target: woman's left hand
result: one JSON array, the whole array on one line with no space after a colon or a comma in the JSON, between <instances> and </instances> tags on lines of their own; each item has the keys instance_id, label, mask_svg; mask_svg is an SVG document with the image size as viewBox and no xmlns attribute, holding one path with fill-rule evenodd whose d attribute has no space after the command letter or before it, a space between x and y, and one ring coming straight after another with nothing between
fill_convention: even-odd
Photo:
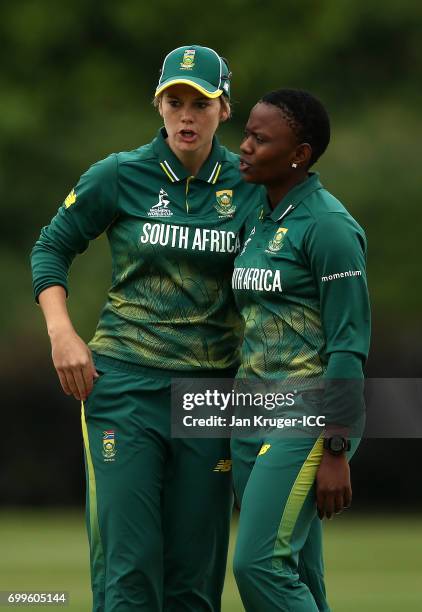
<instances>
[{"instance_id":1,"label":"woman's left hand","mask_svg":"<svg viewBox=\"0 0 422 612\"><path fill-rule=\"evenodd\" d=\"M321 520L326 516L329 520L335 514L339 513L351 505L352 493L349 465L345 453L337 456L331 454L328 450L324 450L322 460L316 475L316 495L318 516Z\"/></svg>"}]
</instances>

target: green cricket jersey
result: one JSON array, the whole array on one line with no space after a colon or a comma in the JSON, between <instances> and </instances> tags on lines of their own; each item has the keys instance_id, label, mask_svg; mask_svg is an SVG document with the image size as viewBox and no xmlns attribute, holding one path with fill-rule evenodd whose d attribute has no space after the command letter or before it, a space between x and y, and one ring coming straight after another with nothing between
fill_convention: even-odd
<instances>
[{"instance_id":1,"label":"green cricket jersey","mask_svg":"<svg viewBox=\"0 0 422 612\"><path fill-rule=\"evenodd\" d=\"M32 253L33 281L35 296L50 285L61 285L67 290L67 273L75 254L85 251L90 241L106 230L112 254L112 284L95 334L88 346L97 353L144 366L173 370L222 369L237 366L243 325L235 306L230 284L234 259L240 248L241 230L250 211L259 206L261 188L243 183L238 168L238 157L214 141L210 155L196 176L192 177L167 145L163 128L151 143L133 151L113 154L92 166L81 178L49 225L44 227Z\"/></svg>"},{"instance_id":2,"label":"green cricket jersey","mask_svg":"<svg viewBox=\"0 0 422 612\"><path fill-rule=\"evenodd\" d=\"M232 282L235 298L245 322L245 332L239 376L258 379L294 377L298 379L321 376L332 379L362 378L362 365L369 351L370 314L365 267L366 261L366 240L364 232L339 201L323 188L317 174L310 173L308 179L293 188L272 211L266 201L260 215L254 213L248 223L244 247L236 259Z\"/></svg>"}]
</instances>

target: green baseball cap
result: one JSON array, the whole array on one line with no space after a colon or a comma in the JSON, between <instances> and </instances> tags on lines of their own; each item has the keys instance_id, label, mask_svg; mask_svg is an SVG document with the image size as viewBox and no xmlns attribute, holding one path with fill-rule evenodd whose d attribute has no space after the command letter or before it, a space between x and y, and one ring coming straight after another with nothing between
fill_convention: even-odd
<instances>
[{"instance_id":1,"label":"green baseball cap","mask_svg":"<svg viewBox=\"0 0 422 612\"><path fill-rule=\"evenodd\" d=\"M205 96L209 98L216 98L224 94L230 99L230 80L231 76L226 61L211 48L195 45L190 45L177 48L170 52L164 59L159 82L154 96L157 96L173 84L186 84L195 88Z\"/></svg>"}]
</instances>

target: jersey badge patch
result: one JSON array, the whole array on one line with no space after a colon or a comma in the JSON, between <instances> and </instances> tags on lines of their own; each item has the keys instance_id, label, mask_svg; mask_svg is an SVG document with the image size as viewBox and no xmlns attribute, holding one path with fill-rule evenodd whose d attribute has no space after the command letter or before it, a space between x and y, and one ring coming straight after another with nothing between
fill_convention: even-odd
<instances>
[{"instance_id":1,"label":"jersey badge patch","mask_svg":"<svg viewBox=\"0 0 422 612\"><path fill-rule=\"evenodd\" d=\"M76 202L77 197L74 189L73 188L66 198L64 202L66 208L70 207L70 206Z\"/></svg>"},{"instance_id":2,"label":"jersey badge patch","mask_svg":"<svg viewBox=\"0 0 422 612\"><path fill-rule=\"evenodd\" d=\"M281 228L278 228L275 235L273 239L269 241L268 247L268 251L271 252L276 252L280 250L283 246L285 236L289 229L280 227Z\"/></svg>"},{"instance_id":3,"label":"jersey badge patch","mask_svg":"<svg viewBox=\"0 0 422 612\"><path fill-rule=\"evenodd\" d=\"M167 207L170 203L169 197L165 190L161 187L158 197L158 202L150 208L149 213L148 211L148 216L155 217L169 217L173 215L173 212Z\"/></svg>"},{"instance_id":4,"label":"jersey badge patch","mask_svg":"<svg viewBox=\"0 0 422 612\"><path fill-rule=\"evenodd\" d=\"M114 430L108 430L103 432L103 448L102 453L105 461L113 461L116 454L116 447L115 434Z\"/></svg>"},{"instance_id":5,"label":"jersey badge patch","mask_svg":"<svg viewBox=\"0 0 422 612\"><path fill-rule=\"evenodd\" d=\"M233 203L233 190L222 190L216 192L216 202L215 207L220 217L230 217L234 214L236 207Z\"/></svg>"},{"instance_id":6,"label":"jersey badge patch","mask_svg":"<svg viewBox=\"0 0 422 612\"><path fill-rule=\"evenodd\" d=\"M183 70L191 70L195 65L194 58L195 60L195 55L196 51L194 50L185 50L182 61L180 65Z\"/></svg>"}]
</instances>

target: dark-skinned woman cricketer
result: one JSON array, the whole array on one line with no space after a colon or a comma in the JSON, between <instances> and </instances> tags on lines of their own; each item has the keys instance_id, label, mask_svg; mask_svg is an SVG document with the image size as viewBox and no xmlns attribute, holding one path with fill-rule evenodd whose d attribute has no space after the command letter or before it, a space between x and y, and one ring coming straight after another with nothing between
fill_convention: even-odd
<instances>
[{"instance_id":1,"label":"dark-skinned woman cricketer","mask_svg":"<svg viewBox=\"0 0 422 612\"><path fill-rule=\"evenodd\" d=\"M304 612L329 611L323 577L321 518L332 516L350 505L352 495L348 460L358 445L358 438L347 439L349 419L361 420L363 366L369 350L370 316L366 277L366 239L363 230L338 200L322 187L318 175L308 171L326 149L330 136L329 118L322 104L308 93L295 90L279 90L263 97L251 111L241 149L241 169L245 182L265 185L269 201L260 214L253 214L249 220L244 248L236 259L232 285L245 326L239 379L298 381L316 387L322 379L326 384L323 394L315 397L314 412L324 415L329 426L317 437L276 437L264 432L260 438L232 440L233 474L236 495L241 505L239 528L234 563L234 572L246 612Z\"/></svg>"}]
</instances>

